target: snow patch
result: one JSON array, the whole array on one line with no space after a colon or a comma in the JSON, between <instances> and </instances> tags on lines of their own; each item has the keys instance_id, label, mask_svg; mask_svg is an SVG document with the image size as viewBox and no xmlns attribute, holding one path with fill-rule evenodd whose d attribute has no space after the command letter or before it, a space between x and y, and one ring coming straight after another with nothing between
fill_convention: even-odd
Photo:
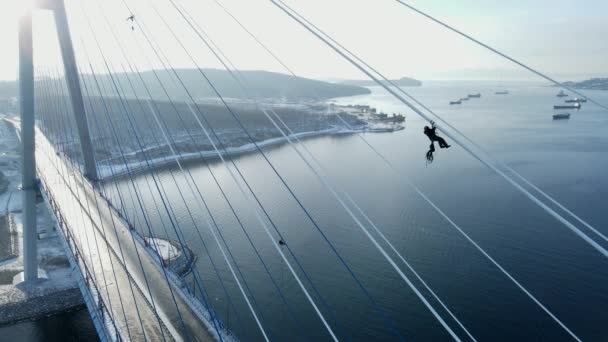
<instances>
[{"instance_id":1,"label":"snow patch","mask_svg":"<svg viewBox=\"0 0 608 342\"><path fill-rule=\"evenodd\" d=\"M159 254L162 259L168 261L176 259L182 254L180 250L169 241L164 239L158 238L145 238L153 247Z\"/></svg>"}]
</instances>

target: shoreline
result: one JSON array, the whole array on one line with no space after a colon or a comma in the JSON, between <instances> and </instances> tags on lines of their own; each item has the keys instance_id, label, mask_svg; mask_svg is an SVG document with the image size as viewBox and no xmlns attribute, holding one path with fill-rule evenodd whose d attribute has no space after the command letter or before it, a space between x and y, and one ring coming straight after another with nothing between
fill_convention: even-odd
<instances>
[{"instance_id":1,"label":"shoreline","mask_svg":"<svg viewBox=\"0 0 608 342\"><path fill-rule=\"evenodd\" d=\"M119 179L129 174L140 174L149 171L149 168L156 169L176 162L176 158L181 162L188 162L203 159L212 159L219 158L218 153L214 150L205 150L203 151L182 153L178 156L174 155L155 158L145 162L130 162L127 166L123 165L115 164L111 166L107 164L99 166L99 170L101 181L110 181ZM263 148L288 143L288 138L292 139L296 137L300 139L305 139L323 136L352 134L370 132L388 132L391 130L377 131L363 129L351 130L340 127L333 127L328 129L317 131L302 132L282 137L273 138L261 141L256 143L258 147ZM238 147L230 147L220 152L221 157L234 156L250 153L256 151L257 147L252 142ZM139 151L128 153L129 156L141 152Z\"/></svg>"},{"instance_id":2,"label":"shoreline","mask_svg":"<svg viewBox=\"0 0 608 342\"><path fill-rule=\"evenodd\" d=\"M170 155L154 158L147 161L132 162L128 162L126 166L123 164L110 164L98 165L100 181L111 181L120 179L130 174L137 175L175 163L177 158L180 162L188 162L205 159L216 159L220 157L231 157L251 153L256 151L257 147L264 148L289 143L288 140L296 138L301 139L308 139L317 137L337 135L347 135L361 133L390 133L406 129L403 125L395 125L377 124L368 124L360 128L349 129L342 126L334 126L323 130L302 132L292 134L264 140L255 143L249 143L236 147L228 147L218 153L215 149L181 153L178 155ZM142 150L130 152L124 156L133 156L144 151ZM166 144L154 146L155 148L168 146ZM104 160L113 160L118 159L121 157L115 157ZM145 150L151 149L148 146Z\"/></svg>"},{"instance_id":3,"label":"shoreline","mask_svg":"<svg viewBox=\"0 0 608 342\"><path fill-rule=\"evenodd\" d=\"M70 266L53 221L52 214L48 212L44 203L36 202L37 218L37 252L39 280L29 284L15 283L18 276L23 270L23 246L22 242L23 230L22 224L23 216L21 202L21 194L18 188L20 180L19 137L16 128L6 116L0 116L2 123L0 130L2 134L0 163L3 167L6 189L0 196L0 218L5 225L2 237L7 239L4 255L0 262L0 326L8 326L22 322L32 321L62 313L82 309L85 305L79 288L72 274Z\"/></svg>"}]
</instances>

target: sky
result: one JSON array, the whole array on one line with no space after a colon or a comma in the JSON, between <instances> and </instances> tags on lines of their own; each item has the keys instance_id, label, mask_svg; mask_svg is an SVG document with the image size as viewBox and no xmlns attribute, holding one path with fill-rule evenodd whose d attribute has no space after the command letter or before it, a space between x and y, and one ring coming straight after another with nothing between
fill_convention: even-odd
<instances>
[{"instance_id":1,"label":"sky","mask_svg":"<svg viewBox=\"0 0 608 342\"><path fill-rule=\"evenodd\" d=\"M409 0L410 4L439 18L528 64L562 80L608 76L608 1L602 0L501 0ZM390 77L408 76L423 79L521 79L533 77L498 57L414 13L392 0L286 0L287 3L361 57ZM122 0L66 0L78 60L85 72L88 58L97 72L104 72L104 66L100 51L117 70L124 61L118 42L125 45L127 57L142 69L161 68L140 27L133 31L126 19L132 10L139 23L149 30L149 36L173 66L186 68L195 66L182 47L180 41L200 66L220 68L220 64L171 4L170 0L124 0L131 10L125 7ZM224 6L291 68L299 75L323 79L363 79L363 75L266 0L217 0ZM239 69L286 71L262 49L212 0L175 0L188 12ZM17 19L25 0L2 0L0 10L0 80L16 79L18 69ZM60 60L52 18L48 13L37 11L35 15L35 64L40 68L57 67ZM177 36L179 42L167 28L163 18Z\"/></svg>"}]
</instances>

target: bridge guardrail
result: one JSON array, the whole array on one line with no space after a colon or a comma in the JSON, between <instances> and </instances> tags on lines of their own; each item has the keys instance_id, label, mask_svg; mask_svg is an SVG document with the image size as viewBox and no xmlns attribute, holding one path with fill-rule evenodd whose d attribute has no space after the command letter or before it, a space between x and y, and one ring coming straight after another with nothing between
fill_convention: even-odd
<instances>
[{"instance_id":1,"label":"bridge guardrail","mask_svg":"<svg viewBox=\"0 0 608 342\"><path fill-rule=\"evenodd\" d=\"M153 312L157 319L163 331L168 332L170 331L165 324L159 317L154 306L146 296L131 274L127 271L126 266L121 263L119 264L125 269L125 273L131 283L133 287L138 293L143 301L149 309ZM55 203L53 195L45 188L43 183L39 181L39 184L44 191L48 198L50 203L51 200L53 203L53 211L58 213L61 217L64 225L68 226L67 222L64 220L59 208L54 204ZM112 321L112 325L114 326L118 336L120 341L121 340L117 326L115 321ZM114 248L110 248L114 256L120 261L119 257L113 249ZM73 237L69 229L66 229L67 233L69 234L72 241L74 241ZM76 197L75 197L80 206L84 207L81 201ZM105 243L109 243L104 235L101 236ZM172 341L173 339L169 333L167 341ZM70 187L68 187L72 195L76 196L73 191ZM60 176L62 182L66 182L64 176ZM122 215L118 216L123 221ZM108 307L104 303L104 308ZM74 244L76 248L78 248L78 246ZM77 253L81 252L77 249ZM42 174L39 171L38 174ZM101 197L105 199L102 195ZM112 209L116 211L113 207ZM61 227L63 232L63 227ZM87 267L87 272L89 272ZM67 235L64 233L66 237ZM102 299L101 297L98 299ZM90 279L90 273L89 276Z\"/></svg>"},{"instance_id":2,"label":"bridge guardrail","mask_svg":"<svg viewBox=\"0 0 608 342\"><path fill-rule=\"evenodd\" d=\"M80 257L82 254L75 240L61 211L57 206L54 197L51 192L46 189L43 182L39 182L39 187L48 200L47 202L51 208L57 220L58 227L62 232L65 238L66 245L67 245L74 258L75 263L81 273L84 277L87 287L96 305L96 310L98 311L100 318L104 321L108 320L113 328L115 340L120 341L122 340L120 332L111 312L102 297L99 288L93 279L92 274L84 261ZM112 335L105 325L107 337Z\"/></svg>"}]
</instances>

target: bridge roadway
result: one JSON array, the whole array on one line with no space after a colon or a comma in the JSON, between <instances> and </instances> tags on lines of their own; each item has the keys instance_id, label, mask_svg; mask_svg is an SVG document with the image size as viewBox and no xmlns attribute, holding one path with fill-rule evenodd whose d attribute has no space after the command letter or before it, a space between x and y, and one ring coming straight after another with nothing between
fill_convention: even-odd
<instances>
[{"instance_id":1,"label":"bridge roadway","mask_svg":"<svg viewBox=\"0 0 608 342\"><path fill-rule=\"evenodd\" d=\"M174 340L211 341L216 340L216 334L210 332L208 322L200 312L194 309L190 302L192 297L186 294L184 290L175 285L178 279L173 276L174 285L170 287L162 268L150 249L144 246L140 238L133 238L128 226L106 202L87 180L83 181L80 171L73 168L59 156L44 135L37 128L36 133L36 162L39 176L61 212L77 243L87 265L93 274L104 301L110 308L122 339L138 341L148 340L153 341Z\"/></svg>"}]
</instances>

